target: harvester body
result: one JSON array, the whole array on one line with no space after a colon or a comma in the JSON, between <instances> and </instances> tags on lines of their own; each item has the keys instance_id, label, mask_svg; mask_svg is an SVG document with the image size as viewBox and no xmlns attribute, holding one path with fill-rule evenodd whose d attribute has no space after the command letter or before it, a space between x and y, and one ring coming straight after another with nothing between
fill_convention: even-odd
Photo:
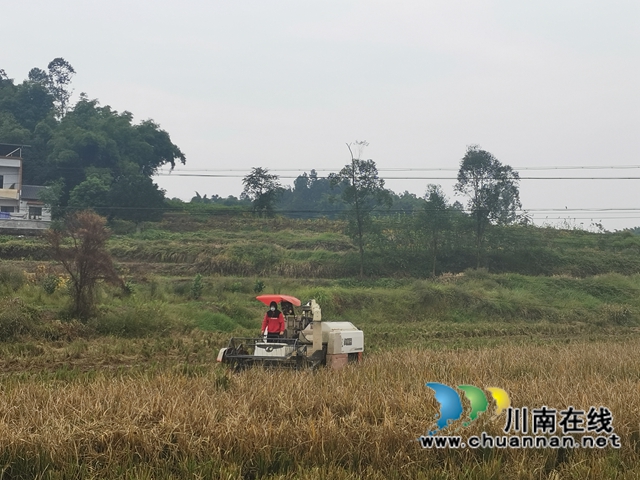
<instances>
[{"instance_id":1,"label":"harvester body","mask_svg":"<svg viewBox=\"0 0 640 480\"><path fill-rule=\"evenodd\" d=\"M294 298L299 306L301 302L293 297L285 297L288 299L282 307L285 314L285 332L281 338L266 341L264 337L252 338L232 338L226 348L221 349L218 355L218 361L232 366L238 369L256 365L301 369L306 368L316 368L322 365L326 365L332 368L343 368L347 363L361 360L364 349L364 333L349 322L330 322L322 321L321 310L314 299L303 305L299 317L295 313L289 300ZM257 297L265 303L275 296Z\"/></svg>"}]
</instances>

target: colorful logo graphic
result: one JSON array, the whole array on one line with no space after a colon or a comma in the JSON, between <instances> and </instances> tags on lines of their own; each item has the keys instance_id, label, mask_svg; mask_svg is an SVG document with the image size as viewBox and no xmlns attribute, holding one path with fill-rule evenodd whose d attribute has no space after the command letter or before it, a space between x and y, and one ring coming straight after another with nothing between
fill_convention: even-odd
<instances>
[{"instance_id":1,"label":"colorful logo graphic","mask_svg":"<svg viewBox=\"0 0 640 480\"><path fill-rule=\"evenodd\" d=\"M451 423L458 420L462 417L464 410L461 397L455 389L449 386L434 382L430 382L425 385L435 392L435 398L440 404L440 411L437 420L437 428L429 433L429 435L435 435L439 431L445 428ZM479 414L486 411L489 403L483 390L473 385L459 385L457 388L464 392L466 398L471 405L471 409L468 415L470 420L465 422L463 426L467 426L472 422L478 418ZM487 389L490 393L496 404L496 409L494 419L511 406L509 397L506 391L497 387L488 387Z\"/></svg>"},{"instance_id":2,"label":"colorful logo graphic","mask_svg":"<svg viewBox=\"0 0 640 480\"><path fill-rule=\"evenodd\" d=\"M614 432L612 412L605 406L591 406L588 411L570 406L563 410L543 405L538 408L530 408L526 406L513 408L507 391L497 387L488 387L484 390L473 385L460 385L455 388L440 383L430 382L425 385L433 390L440 405L439 415L435 417L436 423L432 430L417 439L423 449L458 448L550 448L554 449L565 448L621 448L619 435ZM486 396L485 390L490 393L495 405L495 410L492 421L505 413L506 422L503 431L506 435L491 435L484 432L466 437L454 434L440 432L462 419L465 410L464 405L469 404L468 419L458 422L454 428L458 431L460 426L467 427L489 408L490 399ZM458 390L463 392L467 400L463 400ZM559 429L562 435L556 434Z\"/></svg>"}]
</instances>

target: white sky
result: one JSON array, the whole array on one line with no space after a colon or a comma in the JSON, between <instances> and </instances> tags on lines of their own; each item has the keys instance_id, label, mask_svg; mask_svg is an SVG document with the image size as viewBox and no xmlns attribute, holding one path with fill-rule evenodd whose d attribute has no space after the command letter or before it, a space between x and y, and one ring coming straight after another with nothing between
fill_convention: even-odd
<instances>
[{"instance_id":1,"label":"white sky","mask_svg":"<svg viewBox=\"0 0 640 480\"><path fill-rule=\"evenodd\" d=\"M187 200L196 194L240 195L242 176L255 166L268 168L285 177L315 168L337 171L351 159L344 143L366 139L370 144L362 157L374 159L383 177L413 177L387 181L388 188L424 195L427 183L439 183L452 201L454 180L418 179L414 177L454 177L467 145L478 144L521 172L521 201L539 223L566 221L575 226L601 220L608 230L640 226L640 180L524 180L528 176L640 177L640 1L540 0L535 2L444 0L274 0L180 1L0 0L3 21L0 67L19 83L33 66L44 68L54 57L64 57L78 71L72 82L76 95L82 92L119 111L132 111L137 122L152 117L187 155L187 164L173 173L225 173L204 170L238 169L235 178L160 176L156 180L169 196ZM633 165L636 169L578 170L526 170L521 167L586 166L616 166ZM388 171L400 168L443 168L451 171ZM632 209L620 212L583 212L576 209L618 209ZM544 213L539 209L564 209Z\"/></svg>"}]
</instances>

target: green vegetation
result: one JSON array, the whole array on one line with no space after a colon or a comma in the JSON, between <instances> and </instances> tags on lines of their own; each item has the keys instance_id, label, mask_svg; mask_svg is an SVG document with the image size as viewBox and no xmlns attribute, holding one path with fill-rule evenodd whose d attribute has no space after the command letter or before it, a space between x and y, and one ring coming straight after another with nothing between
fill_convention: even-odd
<instances>
[{"instance_id":1,"label":"green vegetation","mask_svg":"<svg viewBox=\"0 0 640 480\"><path fill-rule=\"evenodd\" d=\"M22 175L24 184L52 186L42 199L53 208L54 215L89 207L111 217L117 217L137 223L152 219L159 220L165 207L164 194L152 180L152 175L165 164L185 163L185 155L171 141L168 133L150 119L134 125L131 112L118 113L108 106L100 107L98 100L90 100L84 93L75 105L70 105L71 79L76 70L61 57L49 63L47 71L37 68L30 70L28 79L17 85L0 69L0 142L31 146L23 151L25 161Z\"/></svg>"},{"instance_id":2,"label":"green vegetation","mask_svg":"<svg viewBox=\"0 0 640 480\"><path fill-rule=\"evenodd\" d=\"M253 212L261 216L274 217L274 207L278 197L282 190L282 187L278 181L278 176L273 174L269 174L267 169L259 167L254 167L251 172L243 178L244 189L240 199L251 199Z\"/></svg>"},{"instance_id":3,"label":"green vegetation","mask_svg":"<svg viewBox=\"0 0 640 480\"><path fill-rule=\"evenodd\" d=\"M538 258L546 268L583 272L581 276L562 274L534 276L483 269L446 273L431 279L428 268L419 278L411 277L411 264L389 276L358 277L358 253L338 223L321 220L206 218L173 216L157 226L112 237L107 244L127 290L98 282L94 292L96 307L89 321L79 321L72 313L66 273L57 263L17 258L0 264L0 386L0 417L11 420L11 428L1 429L0 442L7 446L0 455L6 478L166 478L199 477L309 479L399 478L635 478L640 474L635 451L638 435L632 412L638 409L635 385L640 377L635 360L640 322L640 274L633 271L636 239L625 234L598 234L513 227L492 231L503 250L490 250L493 265L533 268L515 254L521 231L540 244ZM592 404L610 407L623 449L573 452L562 457L556 450L452 450L422 451L415 440L432 422L438 407L424 385L425 381L504 387L518 405L587 408ZM276 372L258 369L234 375L215 362L218 350L233 336L256 335L265 307L253 298L260 292L291 294L303 300L314 298L321 304L324 320L349 320L365 331L365 362L338 372ZM0 238L0 246L23 244L21 252L44 250L41 240ZM607 262L608 256L619 256L622 262L609 264L626 273L586 274ZM498 434L503 424L486 419L472 428ZM392 271L398 259L379 256L371 264ZM545 260L541 251L556 253Z\"/></svg>"},{"instance_id":4,"label":"green vegetation","mask_svg":"<svg viewBox=\"0 0 640 480\"><path fill-rule=\"evenodd\" d=\"M428 343L433 344L444 338L470 339L481 337L533 334L556 335L633 331L640 323L640 274L626 276L614 273L581 278L567 276L535 277L511 273L493 274L483 270L468 270L459 274L446 274L432 280L403 278L357 279L300 279L280 277L262 277L259 282L265 293L289 293L303 300L315 298L322 307L325 318L348 320L362 328L368 336L368 345L372 350ZM254 300L257 280L249 277L193 276L161 276L147 272L135 273L129 271L126 275L130 285L130 294L123 293L121 288L101 286L96 290L96 313L77 333L82 339L105 334L129 338L188 333L198 328L210 331L246 330L252 334L258 329L263 306ZM48 338L60 336L66 322L73 318L64 272L54 273L56 267L39 264L41 280L33 277L29 282L19 266L24 262L6 263L0 271L0 288L6 303L3 309L3 338ZM47 288L55 277L57 286L52 293Z\"/></svg>"},{"instance_id":5,"label":"green vegetation","mask_svg":"<svg viewBox=\"0 0 640 480\"><path fill-rule=\"evenodd\" d=\"M371 214L378 207L385 205L389 208L392 203L391 195L384 187L384 180L379 177L377 168L373 160L362 160L359 155L355 158L350 144L347 145L351 154L351 163L342 168L338 173L329 175L332 186L342 186L341 201L347 205L347 231L357 246L360 254L360 277L364 276L364 254L365 242L364 237L371 229ZM355 143L360 150L369 144L365 141Z\"/></svg>"},{"instance_id":6,"label":"green vegetation","mask_svg":"<svg viewBox=\"0 0 640 480\"><path fill-rule=\"evenodd\" d=\"M160 223L147 223L139 234L134 231L113 236L106 246L118 263L173 274L196 275L278 276L301 278L342 278L358 276L360 267L358 249L344 232L345 222L326 220L300 220L284 218L263 219L245 216L170 214ZM640 237L629 232L595 233L578 230L562 230L519 225L505 226L492 225L487 228L485 249L483 262L491 273L517 273L525 275L564 275L582 277L612 273L631 275L640 272ZM475 239L469 231L463 217L452 217L452 229L447 231L438 230L435 244L433 228L417 228L418 215L374 219L374 233L368 234L365 255L365 274L370 277L419 278L432 277L434 269L434 251L437 251L436 275L462 272L476 265ZM17 260L50 260L50 254L40 239L18 239L0 236L0 258Z\"/></svg>"}]
</instances>

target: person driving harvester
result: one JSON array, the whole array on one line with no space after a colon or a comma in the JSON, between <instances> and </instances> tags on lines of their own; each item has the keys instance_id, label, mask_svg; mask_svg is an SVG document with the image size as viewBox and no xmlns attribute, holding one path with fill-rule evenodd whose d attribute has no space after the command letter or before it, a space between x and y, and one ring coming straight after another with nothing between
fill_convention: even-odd
<instances>
[{"instance_id":1,"label":"person driving harvester","mask_svg":"<svg viewBox=\"0 0 640 480\"><path fill-rule=\"evenodd\" d=\"M270 304L270 308L266 313L262 323L261 332L264 336L266 328L267 334L267 342L271 339L278 339L284 335L285 323L283 314L277 308L277 303L273 300Z\"/></svg>"}]
</instances>

